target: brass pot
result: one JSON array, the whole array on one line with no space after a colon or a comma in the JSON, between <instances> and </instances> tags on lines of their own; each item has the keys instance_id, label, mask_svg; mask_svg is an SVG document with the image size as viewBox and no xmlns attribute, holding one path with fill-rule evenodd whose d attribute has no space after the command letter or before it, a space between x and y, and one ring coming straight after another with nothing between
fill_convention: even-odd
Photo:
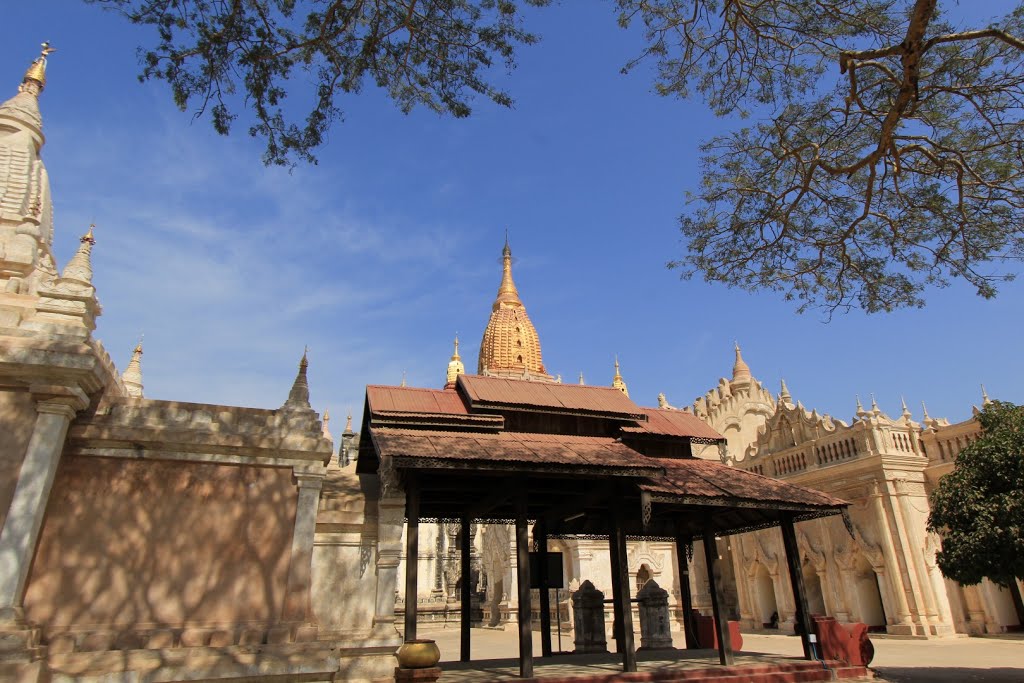
<instances>
[{"instance_id":1,"label":"brass pot","mask_svg":"<svg viewBox=\"0 0 1024 683\"><path fill-rule=\"evenodd\" d=\"M431 639L417 639L404 642L395 655L401 668L412 669L430 668L436 665L440 658L440 652L435 641Z\"/></svg>"}]
</instances>

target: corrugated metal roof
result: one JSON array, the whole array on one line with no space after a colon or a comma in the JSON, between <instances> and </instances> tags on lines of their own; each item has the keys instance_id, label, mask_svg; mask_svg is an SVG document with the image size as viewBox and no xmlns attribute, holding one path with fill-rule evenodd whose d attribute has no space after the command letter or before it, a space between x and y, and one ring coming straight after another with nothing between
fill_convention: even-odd
<instances>
[{"instance_id":1,"label":"corrugated metal roof","mask_svg":"<svg viewBox=\"0 0 1024 683\"><path fill-rule=\"evenodd\" d=\"M458 383L473 405L509 406L546 408L560 411L620 417L630 419L644 419L644 410L617 389L606 387L568 384L488 377L476 375L459 375Z\"/></svg>"},{"instance_id":2,"label":"corrugated metal roof","mask_svg":"<svg viewBox=\"0 0 1024 683\"><path fill-rule=\"evenodd\" d=\"M466 415L470 412L457 392L453 390L438 390L407 387L368 385L366 391L371 414L384 413L407 413L430 414Z\"/></svg>"},{"instance_id":3,"label":"corrugated metal roof","mask_svg":"<svg viewBox=\"0 0 1024 683\"><path fill-rule=\"evenodd\" d=\"M637 426L623 426L622 431L636 433L647 433L662 436L700 438L719 440L725 438L703 421L691 413L679 410L665 410L654 408L641 408L647 418L647 422L639 421Z\"/></svg>"},{"instance_id":4,"label":"corrugated metal roof","mask_svg":"<svg viewBox=\"0 0 1024 683\"><path fill-rule=\"evenodd\" d=\"M544 465L576 466L614 470L638 470L638 475L660 466L612 438L507 432L489 433L446 432L405 429L377 428L372 430L372 437L380 455L385 456L475 461L480 462L509 462Z\"/></svg>"},{"instance_id":5,"label":"corrugated metal roof","mask_svg":"<svg viewBox=\"0 0 1024 683\"><path fill-rule=\"evenodd\" d=\"M665 476L640 483L640 488L654 494L695 498L725 498L755 502L791 503L803 506L830 508L846 506L847 502L816 490L798 486L732 467L719 462L697 459L661 459L650 459L665 470Z\"/></svg>"}]
</instances>

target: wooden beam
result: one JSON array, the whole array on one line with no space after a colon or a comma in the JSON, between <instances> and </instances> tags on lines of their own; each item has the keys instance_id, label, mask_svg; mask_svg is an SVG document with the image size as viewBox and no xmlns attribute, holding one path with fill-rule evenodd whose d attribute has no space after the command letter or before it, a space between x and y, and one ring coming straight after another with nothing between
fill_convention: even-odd
<instances>
[{"instance_id":1,"label":"wooden beam","mask_svg":"<svg viewBox=\"0 0 1024 683\"><path fill-rule=\"evenodd\" d=\"M621 650L623 657L623 672L637 672L637 663L634 642L634 635L629 585L629 580L626 551L626 536L623 528L620 507L616 506L612 512L613 529L610 538L610 552L613 567L618 567L617 571L613 571L613 580L619 585L615 601L621 613Z\"/></svg>"},{"instance_id":2,"label":"wooden beam","mask_svg":"<svg viewBox=\"0 0 1024 683\"><path fill-rule=\"evenodd\" d=\"M690 568L686 550L688 546L692 548L692 538L685 536L679 532L683 525L677 523L677 532L675 543L679 573L678 577L682 602L685 645L685 649L697 649L698 645L696 637L696 625L693 618L692 595L690 585Z\"/></svg>"},{"instance_id":3,"label":"wooden beam","mask_svg":"<svg viewBox=\"0 0 1024 683\"><path fill-rule=\"evenodd\" d=\"M516 526L517 576L520 673L521 678L533 678L532 632L529 559L529 534L527 518L527 490L524 485L518 492Z\"/></svg>"},{"instance_id":4,"label":"wooden beam","mask_svg":"<svg viewBox=\"0 0 1024 683\"><path fill-rule=\"evenodd\" d=\"M470 561L471 555L470 520L469 516L463 516L460 521L461 544L461 601L460 662L471 662L470 642L471 630L471 570Z\"/></svg>"},{"instance_id":5,"label":"wooden beam","mask_svg":"<svg viewBox=\"0 0 1024 683\"><path fill-rule=\"evenodd\" d=\"M406 476L406 516L408 521L406 539L406 575L405 598L405 633L404 637L406 642L416 639L417 599L418 588L417 584L418 564L418 534L420 507L420 495L418 483L413 473L409 472Z\"/></svg>"},{"instance_id":6,"label":"wooden beam","mask_svg":"<svg viewBox=\"0 0 1024 683\"><path fill-rule=\"evenodd\" d=\"M805 659L812 659L813 655L810 643L811 626L798 548L792 514L784 514L781 519L781 527L788 568L796 606L796 626L800 634Z\"/></svg>"},{"instance_id":7,"label":"wooden beam","mask_svg":"<svg viewBox=\"0 0 1024 683\"><path fill-rule=\"evenodd\" d=\"M721 665L731 665L735 662L731 642L731 638L727 622L727 615L723 614L721 607L723 600L714 575L714 568L717 561L717 548L714 532L709 523L704 532L703 539L712 607L715 627L715 631L719 646L719 657Z\"/></svg>"}]
</instances>

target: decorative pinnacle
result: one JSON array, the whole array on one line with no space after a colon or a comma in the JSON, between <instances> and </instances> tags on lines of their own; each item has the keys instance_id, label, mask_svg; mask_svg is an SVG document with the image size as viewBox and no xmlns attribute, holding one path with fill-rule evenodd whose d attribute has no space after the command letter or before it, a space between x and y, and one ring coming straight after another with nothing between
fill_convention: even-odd
<instances>
[{"instance_id":1,"label":"decorative pinnacle","mask_svg":"<svg viewBox=\"0 0 1024 683\"><path fill-rule=\"evenodd\" d=\"M585 385L584 375L582 371L579 374L579 385Z\"/></svg>"},{"instance_id":2,"label":"decorative pinnacle","mask_svg":"<svg viewBox=\"0 0 1024 683\"><path fill-rule=\"evenodd\" d=\"M733 369L733 382L741 382L750 381L752 377L749 367L742 357L740 347L737 340L734 342L735 352L735 361Z\"/></svg>"},{"instance_id":3,"label":"decorative pinnacle","mask_svg":"<svg viewBox=\"0 0 1024 683\"><path fill-rule=\"evenodd\" d=\"M779 399L787 403L791 401L791 396L785 381L784 379L781 379L781 386L780 390Z\"/></svg>"},{"instance_id":4,"label":"decorative pinnacle","mask_svg":"<svg viewBox=\"0 0 1024 683\"><path fill-rule=\"evenodd\" d=\"M406 387L407 385L407 371L403 370L402 376L401 387Z\"/></svg>"},{"instance_id":5,"label":"decorative pinnacle","mask_svg":"<svg viewBox=\"0 0 1024 683\"><path fill-rule=\"evenodd\" d=\"M923 414L923 420L926 422L930 420L931 419L928 413L927 408L924 401L922 399L921 406L922 404Z\"/></svg>"},{"instance_id":6,"label":"decorative pinnacle","mask_svg":"<svg viewBox=\"0 0 1024 683\"><path fill-rule=\"evenodd\" d=\"M129 363L121 377L126 392L129 397L138 398L143 398L143 382L141 368L141 357L143 354L143 335L140 335L140 339L134 349Z\"/></svg>"},{"instance_id":7,"label":"decorative pinnacle","mask_svg":"<svg viewBox=\"0 0 1024 683\"><path fill-rule=\"evenodd\" d=\"M984 384L981 384L981 388L983 400L983 406L991 403L991 400L988 395L985 388Z\"/></svg>"},{"instance_id":8,"label":"decorative pinnacle","mask_svg":"<svg viewBox=\"0 0 1024 683\"><path fill-rule=\"evenodd\" d=\"M287 400L283 406L284 409L312 409L309 400L309 389L307 377L308 359L308 345L304 350L299 366L298 372L294 381Z\"/></svg>"},{"instance_id":9,"label":"decorative pinnacle","mask_svg":"<svg viewBox=\"0 0 1024 683\"><path fill-rule=\"evenodd\" d=\"M902 413L902 417L908 420L912 417L911 413L906 403L905 398L901 394Z\"/></svg>"},{"instance_id":10,"label":"decorative pinnacle","mask_svg":"<svg viewBox=\"0 0 1024 683\"><path fill-rule=\"evenodd\" d=\"M346 423L343 434L353 434L352 423L352 416L351 411L348 411Z\"/></svg>"},{"instance_id":11,"label":"decorative pinnacle","mask_svg":"<svg viewBox=\"0 0 1024 683\"><path fill-rule=\"evenodd\" d=\"M92 271L91 262L91 251L96 242L93 233L95 225L91 224L87 233L80 238L80 244L79 248L65 267L61 277L78 281L91 286Z\"/></svg>"},{"instance_id":12,"label":"decorative pinnacle","mask_svg":"<svg viewBox=\"0 0 1024 683\"><path fill-rule=\"evenodd\" d=\"M858 393L856 396L856 416L861 418L867 415L868 413L864 408Z\"/></svg>"},{"instance_id":13,"label":"decorative pinnacle","mask_svg":"<svg viewBox=\"0 0 1024 683\"><path fill-rule=\"evenodd\" d=\"M461 360L459 353L459 340L457 332L454 339L454 352L451 358L452 361L456 361Z\"/></svg>"}]
</instances>

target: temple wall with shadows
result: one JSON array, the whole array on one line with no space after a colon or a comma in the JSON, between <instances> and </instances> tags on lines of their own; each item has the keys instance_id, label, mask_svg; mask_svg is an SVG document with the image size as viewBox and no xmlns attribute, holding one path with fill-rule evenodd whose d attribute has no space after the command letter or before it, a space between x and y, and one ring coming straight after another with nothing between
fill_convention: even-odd
<instances>
[{"instance_id":1,"label":"temple wall with shadows","mask_svg":"<svg viewBox=\"0 0 1024 683\"><path fill-rule=\"evenodd\" d=\"M47 639L66 631L103 629L119 633L149 629L198 627L235 628L245 623L270 624L281 618L297 495L290 469L199 463L184 463L66 456L61 462L53 488L25 601L26 617L42 626Z\"/></svg>"}]
</instances>

